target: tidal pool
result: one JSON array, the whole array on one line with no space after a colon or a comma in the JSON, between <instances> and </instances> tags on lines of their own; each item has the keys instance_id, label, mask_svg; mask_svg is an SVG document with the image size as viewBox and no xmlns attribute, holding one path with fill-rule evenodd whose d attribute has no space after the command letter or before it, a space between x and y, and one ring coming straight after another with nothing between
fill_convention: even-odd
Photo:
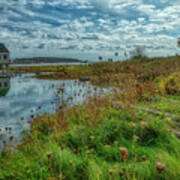
<instances>
[{"instance_id":1,"label":"tidal pool","mask_svg":"<svg viewBox=\"0 0 180 180\"><path fill-rule=\"evenodd\" d=\"M42 114L47 113L55 113L57 107L62 103L62 99L66 102L69 107L87 101L88 97L100 94L104 94L106 90L98 89L93 86L90 82L81 82L77 80L40 80L33 77L33 74L22 74L24 75L7 78L0 78L0 136L1 138L0 143L0 147L4 146L3 145L3 140L5 144L6 143L19 142L22 138L22 131L29 129L29 122L35 117ZM59 89L62 90L63 88L63 93L57 93ZM11 136L14 140L9 140Z\"/></svg>"}]
</instances>

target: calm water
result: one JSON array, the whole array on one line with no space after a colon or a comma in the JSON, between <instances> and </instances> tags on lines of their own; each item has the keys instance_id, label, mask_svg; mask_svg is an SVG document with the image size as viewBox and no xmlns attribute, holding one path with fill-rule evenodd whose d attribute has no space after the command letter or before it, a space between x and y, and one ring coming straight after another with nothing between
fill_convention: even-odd
<instances>
[{"instance_id":1,"label":"calm water","mask_svg":"<svg viewBox=\"0 0 180 180\"><path fill-rule=\"evenodd\" d=\"M9 66L14 67L29 66L56 66L67 65L71 66L69 65L87 65L84 63L36 63L38 64L33 63L31 64L12 64Z\"/></svg>"},{"instance_id":2,"label":"calm water","mask_svg":"<svg viewBox=\"0 0 180 180\"><path fill-rule=\"evenodd\" d=\"M99 90L94 90L95 88L88 82L81 82L77 80L60 80L56 81L48 80L40 80L35 78L30 74L26 75L23 75L5 79L0 78L0 131L1 139L8 141L8 140L11 135L14 137L12 141L19 141L22 137L22 131L29 128L29 123L32 119L32 114L36 116L40 114L49 113L53 113L56 111L57 105L61 103L62 99L62 96L57 96L57 90L60 88L64 88L64 92L63 99L68 102L68 106L72 106L72 105L81 103L87 100L88 97L97 94L103 90L97 89ZM11 132L6 128L12 128ZM2 146L2 141L0 141L0 146ZM24 120L20 120L23 116ZM102 95L105 92L101 92ZM41 106L41 109L37 108Z\"/></svg>"}]
</instances>

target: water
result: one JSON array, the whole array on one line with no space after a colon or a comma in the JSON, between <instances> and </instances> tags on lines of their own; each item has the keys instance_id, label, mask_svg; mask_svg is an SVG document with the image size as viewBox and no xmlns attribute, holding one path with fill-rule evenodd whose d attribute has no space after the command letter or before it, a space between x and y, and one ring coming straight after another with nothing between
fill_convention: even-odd
<instances>
[{"instance_id":1,"label":"water","mask_svg":"<svg viewBox=\"0 0 180 180\"><path fill-rule=\"evenodd\" d=\"M32 119L32 115L35 116L40 115L46 113L55 113L58 103L61 103L62 99L62 94L57 95L57 91L59 88L64 89L63 100L67 102L68 106L72 106L86 101L88 97L97 94L101 91L100 89L96 90L89 82L81 82L77 80L40 80L33 77L33 74L23 74L23 75L10 78L0 78L0 133L1 139L0 146L2 146L2 140L9 141L9 137L13 135L13 142L17 142L21 140L23 131L29 128L29 123ZM9 126L11 130L9 132ZM100 93L103 94L104 91Z\"/></svg>"},{"instance_id":2,"label":"water","mask_svg":"<svg viewBox=\"0 0 180 180\"><path fill-rule=\"evenodd\" d=\"M27 66L56 66L69 65L69 66L74 65L87 65L84 63L31 63L29 64L11 64L10 67L20 67L24 66L22 67Z\"/></svg>"}]
</instances>

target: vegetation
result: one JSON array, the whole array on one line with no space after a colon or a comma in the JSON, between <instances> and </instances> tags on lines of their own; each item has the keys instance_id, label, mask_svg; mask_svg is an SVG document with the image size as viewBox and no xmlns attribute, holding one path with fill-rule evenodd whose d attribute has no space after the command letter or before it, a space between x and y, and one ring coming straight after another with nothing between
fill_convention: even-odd
<instances>
[{"instance_id":1,"label":"vegetation","mask_svg":"<svg viewBox=\"0 0 180 180\"><path fill-rule=\"evenodd\" d=\"M103 62L85 66L39 67L41 72L46 71L55 71L55 74L45 75L38 75L39 78L52 78L59 79L87 77L91 77L92 83L96 84L95 91L99 88L103 88L94 97L90 98L82 105L77 105L70 108L65 107L66 102L57 105L57 113L52 115L46 114L42 116L34 117L30 124L30 131L25 132L25 137L21 145L18 145L14 151L10 150L10 145L4 142L5 145L0 158L0 179L13 180L31 179L50 180L87 180L114 180L118 179L131 180L165 180L180 180L180 140L176 137L175 132L179 131L180 113L179 85L180 59L179 55L173 57L165 58L139 59L131 61L117 62ZM37 67L30 68L21 66L21 70L28 72L38 72ZM102 96L104 87L110 87L111 91L106 96ZM57 91L59 97L63 96L63 88ZM81 94L82 90L78 93Z\"/></svg>"}]
</instances>

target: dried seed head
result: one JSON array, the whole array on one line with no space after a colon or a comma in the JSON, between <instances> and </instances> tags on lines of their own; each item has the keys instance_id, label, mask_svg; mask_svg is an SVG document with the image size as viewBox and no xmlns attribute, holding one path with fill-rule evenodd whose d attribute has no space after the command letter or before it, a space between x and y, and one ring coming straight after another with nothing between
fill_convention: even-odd
<instances>
[{"instance_id":1,"label":"dried seed head","mask_svg":"<svg viewBox=\"0 0 180 180\"><path fill-rule=\"evenodd\" d=\"M11 142L13 140L13 136L10 136L9 139Z\"/></svg>"},{"instance_id":2,"label":"dried seed head","mask_svg":"<svg viewBox=\"0 0 180 180\"><path fill-rule=\"evenodd\" d=\"M166 166L164 163L158 162L156 164L156 168L159 174L163 171L165 170Z\"/></svg>"},{"instance_id":3,"label":"dried seed head","mask_svg":"<svg viewBox=\"0 0 180 180\"><path fill-rule=\"evenodd\" d=\"M127 148L123 147L120 147L119 150L120 150L120 154L122 157L123 161L126 161L128 156L128 153Z\"/></svg>"},{"instance_id":4,"label":"dried seed head","mask_svg":"<svg viewBox=\"0 0 180 180\"><path fill-rule=\"evenodd\" d=\"M144 154L141 158L142 161L145 162L146 162L147 159L145 155Z\"/></svg>"},{"instance_id":5,"label":"dried seed head","mask_svg":"<svg viewBox=\"0 0 180 180\"><path fill-rule=\"evenodd\" d=\"M105 145L105 148L108 149L112 146L109 145Z\"/></svg>"},{"instance_id":6,"label":"dried seed head","mask_svg":"<svg viewBox=\"0 0 180 180\"><path fill-rule=\"evenodd\" d=\"M48 158L51 158L52 154L52 152L47 152L46 155Z\"/></svg>"},{"instance_id":7,"label":"dried seed head","mask_svg":"<svg viewBox=\"0 0 180 180\"><path fill-rule=\"evenodd\" d=\"M96 138L94 136L90 136L90 139L93 140Z\"/></svg>"},{"instance_id":8,"label":"dried seed head","mask_svg":"<svg viewBox=\"0 0 180 180\"><path fill-rule=\"evenodd\" d=\"M71 151L76 154L78 152L77 149L76 150L75 148Z\"/></svg>"},{"instance_id":9,"label":"dried seed head","mask_svg":"<svg viewBox=\"0 0 180 180\"><path fill-rule=\"evenodd\" d=\"M60 145L61 150L63 151L64 149L63 145Z\"/></svg>"},{"instance_id":10,"label":"dried seed head","mask_svg":"<svg viewBox=\"0 0 180 180\"><path fill-rule=\"evenodd\" d=\"M34 116L34 115L30 115L30 116L33 120Z\"/></svg>"},{"instance_id":11,"label":"dried seed head","mask_svg":"<svg viewBox=\"0 0 180 180\"><path fill-rule=\"evenodd\" d=\"M121 170L119 170L118 173L121 178L124 174L125 173Z\"/></svg>"},{"instance_id":12,"label":"dried seed head","mask_svg":"<svg viewBox=\"0 0 180 180\"><path fill-rule=\"evenodd\" d=\"M132 123L132 128L136 129L136 127L137 127L135 123Z\"/></svg>"},{"instance_id":13,"label":"dried seed head","mask_svg":"<svg viewBox=\"0 0 180 180\"><path fill-rule=\"evenodd\" d=\"M127 154L127 148L123 147L120 147L119 150L120 150L120 154L123 155Z\"/></svg>"},{"instance_id":14,"label":"dried seed head","mask_svg":"<svg viewBox=\"0 0 180 180\"><path fill-rule=\"evenodd\" d=\"M93 152L90 150L88 150L87 153L89 155Z\"/></svg>"},{"instance_id":15,"label":"dried seed head","mask_svg":"<svg viewBox=\"0 0 180 180\"><path fill-rule=\"evenodd\" d=\"M113 173L114 173L112 169L111 170L110 168L109 173L112 177Z\"/></svg>"},{"instance_id":16,"label":"dried seed head","mask_svg":"<svg viewBox=\"0 0 180 180\"><path fill-rule=\"evenodd\" d=\"M73 161L71 160L70 159L69 165L72 166L73 165Z\"/></svg>"},{"instance_id":17,"label":"dried seed head","mask_svg":"<svg viewBox=\"0 0 180 180\"><path fill-rule=\"evenodd\" d=\"M135 142L140 138L138 136L134 135L133 137L133 141Z\"/></svg>"},{"instance_id":18,"label":"dried seed head","mask_svg":"<svg viewBox=\"0 0 180 180\"><path fill-rule=\"evenodd\" d=\"M146 127L147 126L147 122L143 121L141 121L140 124L141 127Z\"/></svg>"},{"instance_id":19,"label":"dried seed head","mask_svg":"<svg viewBox=\"0 0 180 180\"><path fill-rule=\"evenodd\" d=\"M118 145L118 141L114 141L114 144L117 145Z\"/></svg>"}]
</instances>

